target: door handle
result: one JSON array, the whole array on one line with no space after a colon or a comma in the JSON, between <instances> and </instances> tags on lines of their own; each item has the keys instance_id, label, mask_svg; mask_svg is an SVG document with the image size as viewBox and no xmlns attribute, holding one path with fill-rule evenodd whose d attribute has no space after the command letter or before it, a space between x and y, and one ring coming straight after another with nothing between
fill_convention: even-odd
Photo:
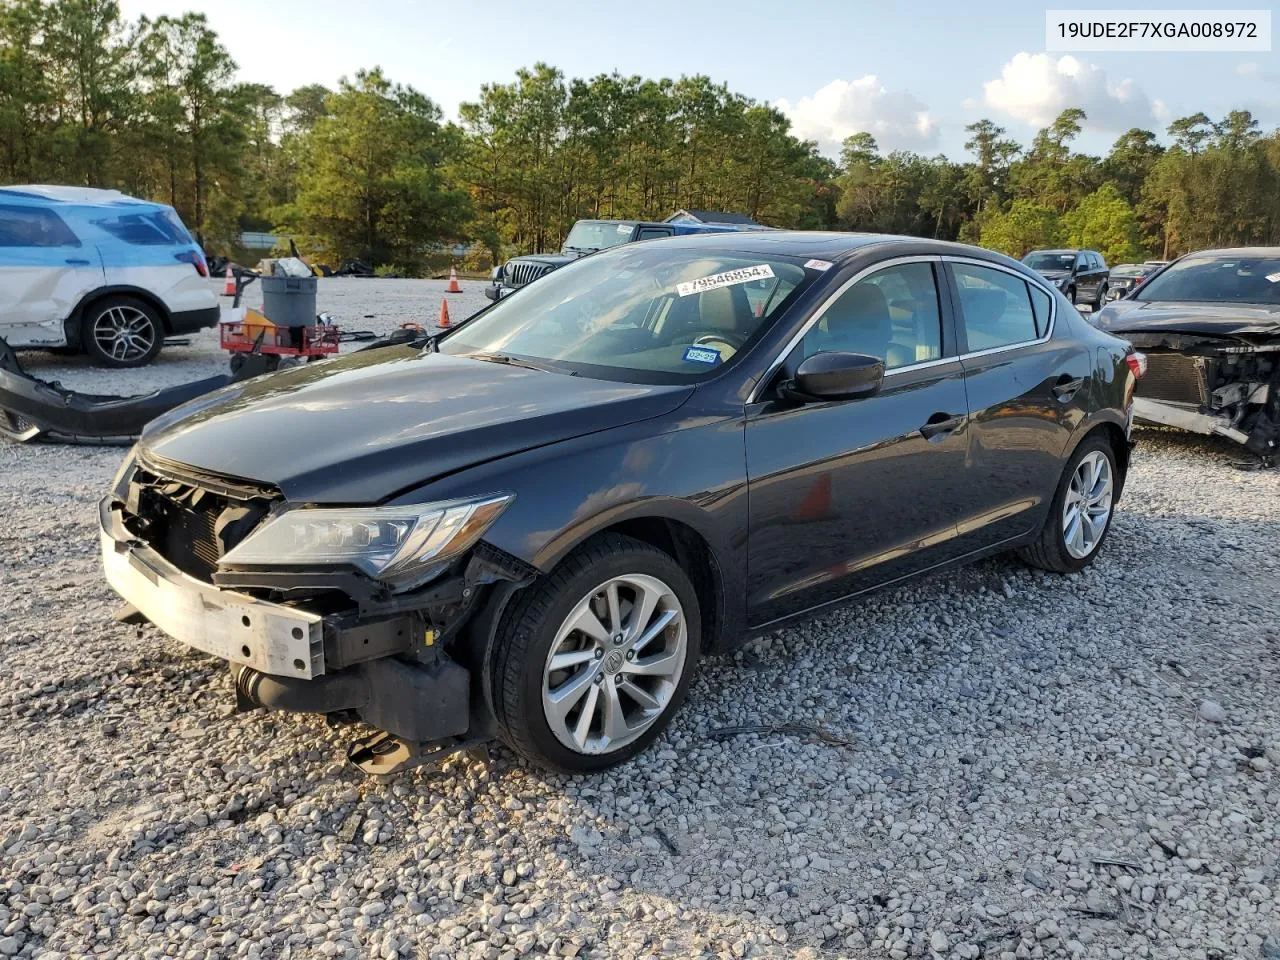
<instances>
[{"instance_id":1,"label":"door handle","mask_svg":"<svg viewBox=\"0 0 1280 960\"><path fill-rule=\"evenodd\" d=\"M1053 388L1053 393L1058 400L1063 403L1069 402L1084 383L1084 378L1073 378L1068 374L1063 374Z\"/></svg>"},{"instance_id":2,"label":"door handle","mask_svg":"<svg viewBox=\"0 0 1280 960\"><path fill-rule=\"evenodd\" d=\"M67 258L65 262L69 265L78 266L86 266L90 265L91 261L87 259Z\"/></svg>"},{"instance_id":3,"label":"door handle","mask_svg":"<svg viewBox=\"0 0 1280 960\"><path fill-rule=\"evenodd\" d=\"M928 441L941 440L961 426L965 422L966 416L953 416L943 412L939 412L932 415L926 423L919 428L919 433Z\"/></svg>"}]
</instances>

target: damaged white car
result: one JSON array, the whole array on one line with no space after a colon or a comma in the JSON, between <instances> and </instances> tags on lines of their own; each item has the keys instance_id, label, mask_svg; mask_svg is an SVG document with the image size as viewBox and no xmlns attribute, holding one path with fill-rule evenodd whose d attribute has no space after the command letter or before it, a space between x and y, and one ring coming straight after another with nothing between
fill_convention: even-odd
<instances>
[{"instance_id":1,"label":"damaged white car","mask_svg":"<svg viewBox=\"0 0 1280 960\"><path fill-rule=\"evenodd\" d=\"M1108 305L1095 317L1096 326L1126 339L1147 355L1147 375L1138 382L1134 411L1135 420L1233 439L1270 464L1280 453L1280 247L1211 250L1190 254L1175 261L1126 298Z\"/></svg>"},{"instance_id":2,"label":"damaged white car","mask_svg":"<svg viewBox=\"0 0 1280 960\"><path fill-rule=\"evenodd\" d=\"M131 198L113 190L58 186L0 186L0 338L13 348L65 349L87 353L98 364L111 367L134 367L150 363L160 352L165 338L217 325L219 311L203 254L172 207Z\"/></svg>"}]
</instances>

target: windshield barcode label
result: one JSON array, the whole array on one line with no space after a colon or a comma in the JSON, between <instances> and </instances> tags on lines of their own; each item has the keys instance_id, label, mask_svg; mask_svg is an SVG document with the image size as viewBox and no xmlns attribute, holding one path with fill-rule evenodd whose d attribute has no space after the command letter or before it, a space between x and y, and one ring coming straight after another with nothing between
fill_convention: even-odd
<instances>
[{"instance_id":1,"label":"windshield barcode label","mask_svg":"<svg viewBox=\"0 0 1280 960\"><path fill-rule=\"evenodd\" d=\"M765 264L728 271L686 282L678 283L677 288L678 295L683 297L713 289L755 281L774 278L774 274L770 266Z\"/></svg>"}]
</instances>

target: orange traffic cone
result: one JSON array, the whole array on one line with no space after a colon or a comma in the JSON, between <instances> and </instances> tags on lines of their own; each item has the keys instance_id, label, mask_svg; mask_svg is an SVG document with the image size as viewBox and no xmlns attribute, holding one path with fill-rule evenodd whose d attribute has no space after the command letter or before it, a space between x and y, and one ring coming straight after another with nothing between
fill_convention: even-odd
<instances>
[{"instance_id":1,"label":"orange traffic cone","mask_svg":"<svg viewBox=\"0 0 1280 960\"><path fill-rule=\"evenodd\" d=\"M439 318L436 326L441 329L448 329L451 325L448 308L447 299L442 299Z\"/></svg>"},{"instance_id":2,"label":"orange traffic cone","mask_svg":"<svg viewBox=\"0 0 1280 960\"><path fill-rule=\"evenodd\" d=\"M449 281L446 292L451 293L462 293L459 283L456 268L451 267Z\"/></svg>"},{"instance_id":3,"label":"orange traffic cone","mask_svg":"<svg viewBox=\"0 0 1280 960\"><path fill-rule=\"evenodd\" d=\"M224 296L234 296L236 291L235 288L236 285L231 266L227 265L225 273L225 281L223 293Z\"/></svg>"}]
</instances>

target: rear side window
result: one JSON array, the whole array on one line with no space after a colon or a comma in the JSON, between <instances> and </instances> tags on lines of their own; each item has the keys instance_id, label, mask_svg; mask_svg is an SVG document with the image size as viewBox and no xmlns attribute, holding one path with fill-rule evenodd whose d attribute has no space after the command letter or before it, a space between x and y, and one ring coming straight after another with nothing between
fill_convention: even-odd
<instances>
[{"instance_id":1,"label":"rear side window","mask_svg":"<svg viewBox=\"0 0 1280 960\"><path fill-rule=\"evenodd\" d=\"M190 236L179 220L167 211L149 211L144 213L129 213L92 221L96 226L123 242L132 245L186 245L192 243Z\"/></svg>"},{"instance_id":2,"label":"rear side window","mask_svg":"<svg viewBox=\"0 0 1280 960\"><path fill-rule=\"evenodd\" d=\"M1035 340L1039 334L1027 283L1019 277L991 268L957 263L952 265L961 311L961 317L969 351L980 351Z\"/></svg>"},{"instance_id":3,"label":"rear side window","mask_svg":"<svg viewBox=\"0 0 1280 960\"><path fill-rule=\"evenodd\" d=\"M47 209L19 206L0 205L0 247L80 247L80 241L67 225L56 213Z\"/></svg>"},{"instance_id":4,"label":"rear side window","mask_svg":"<svg viewBox=\"0 0 1280 960\"><path fill-rule=\"evenodd\" d=\"M1027 284L1030 291L1037 336L1042 337L1048 333L1051 304L1051 296L1045 291L1033 284Z\"/></svg>"},{"instance_id":5,"label":"rear side window","mask_svg":"<svg viewBox=\"0 0 1280 960\"><path fill-rule=\"evenodd\" d=\"M671 236L673 231L669 228L641 228L638 232L636 239L641 240L651 239Z\"/></svg>"}]
</instances>

